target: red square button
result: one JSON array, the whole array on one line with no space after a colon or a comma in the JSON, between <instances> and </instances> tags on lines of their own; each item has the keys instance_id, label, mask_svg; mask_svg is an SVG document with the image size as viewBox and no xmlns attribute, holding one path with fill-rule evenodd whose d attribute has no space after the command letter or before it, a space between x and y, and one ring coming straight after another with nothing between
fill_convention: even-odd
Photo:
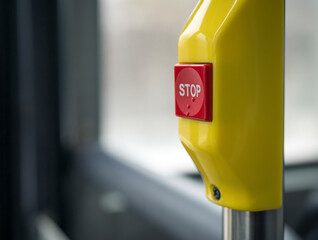
<instances>
[{"instance_id":1,"label":"red square button","mask_svg":"<svg viewBox=\"0 0 318 240\"><path fill-rule=\"evenodd\" d=\"M213 102L212 104L213 96L213 92L212 88L213 82L212 80L213 76L213 69L212 64L178 64L174 66L175 74L175 110L177 116L182 117L206 121L212 121L213 117Z\"/></svg>"}]
</instances>

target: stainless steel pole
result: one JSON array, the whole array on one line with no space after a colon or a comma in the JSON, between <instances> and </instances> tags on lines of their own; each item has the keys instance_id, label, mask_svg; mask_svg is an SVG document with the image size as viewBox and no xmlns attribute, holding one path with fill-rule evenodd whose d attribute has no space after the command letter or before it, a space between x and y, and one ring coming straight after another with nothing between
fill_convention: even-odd
<instances>
[{"instance_id":1,"label":"stainless steel pole","mask_svg":"<svg viewBox=\"0 0 318 240\"><path fill-rule=\"evenodd\" d=\"M223 208L223 240L283 240L284 233L283 218L283 213L282 208L277 210L263 211L257 212L239 211L227 208Z\"/></svg>"}]
</instances>

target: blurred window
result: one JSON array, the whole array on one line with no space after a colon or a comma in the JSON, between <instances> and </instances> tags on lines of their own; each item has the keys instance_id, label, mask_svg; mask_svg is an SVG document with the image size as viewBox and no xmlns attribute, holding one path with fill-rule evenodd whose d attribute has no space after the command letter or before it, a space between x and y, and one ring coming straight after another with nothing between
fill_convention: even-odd
<instances>
[{"instance_id":1,"label":"blurred window","mask_svg":"<svg viewBox=\"0 0 318 240\"><path fill-rule=\"evenodd\" d=\"M311 161L317 159L318 153L318 30L317 26L318 22L318 0L286 0L286 26L285 81L285 158L287 163L303 161Z\"/></svg>"},{"instance_id":2,"label":"blurred window","mask_svg":"<svg viewBox=\"0 0 318 240\"><path fill-rule=\"evenodd\" d=\"M180 143L178 135L178 121L174 112L173 66L177 61L177 45L178 37L197 1L190 0L100 0L100 16L102 40L102 68L103 86L101 90L102 99L102 133L101 142L109 152L140 164L145 167L162 174L168 174L195 170L194 165ZM285 149L286 163L314 160L318 154L318 86L318 58L318 32L316 28L318 21L318 0L286 0L286 21L285 102Z\"/></svg>"}]
</instances>

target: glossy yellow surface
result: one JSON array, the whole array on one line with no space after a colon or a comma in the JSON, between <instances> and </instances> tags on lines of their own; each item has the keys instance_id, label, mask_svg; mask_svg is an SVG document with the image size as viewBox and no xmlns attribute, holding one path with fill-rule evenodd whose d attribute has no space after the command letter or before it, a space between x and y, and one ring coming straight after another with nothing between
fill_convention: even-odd
<instances>
[{"instance_id":1,"label":"glossy yellow surface","mask_svg":"<svg viewBox=\"0 0 318 240\"><path fill-rule=\"evenodd\" d=\"M179 118L179 133L182 143L192 158L199 170L205 182L207 196L214 203L233 209L249 211L256 211L280 208L282 204L283 131L283 92L284 84L283 80L284 16L284 0L201 0L197 5L179 39L178 50L178 57L179 63L213 63L213 122L205 122L183 118ZM214 185L218 187L221 193L220 201L213 198L212 190Z\"/></svg>"}]
</instances>

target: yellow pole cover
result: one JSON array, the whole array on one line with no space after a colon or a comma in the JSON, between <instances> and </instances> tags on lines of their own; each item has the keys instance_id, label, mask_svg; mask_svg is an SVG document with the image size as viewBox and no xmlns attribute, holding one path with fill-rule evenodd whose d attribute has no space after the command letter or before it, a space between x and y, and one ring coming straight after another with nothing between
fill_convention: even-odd
<instances>
[{"instance_id":1,"label":"yellow pole cover","mask_svg":"<svg viewBox=\"0 0 318 240\"><path fill-rule=\"evenodd\" d=\"M180 36L178 46L178 64L210 63L213 67L213 120L209 122L184 118L179 118L179 134L182 143L196 165L202 176L205 183L207 196L211 201L222 206L238 210L253 211L267 210L280 208L282 204L283 140L284 42L284 0L200 0ZM221 194L220 198L216 199L213 194L214 185L218 188Z\"/></svg>"}]
</instances>

